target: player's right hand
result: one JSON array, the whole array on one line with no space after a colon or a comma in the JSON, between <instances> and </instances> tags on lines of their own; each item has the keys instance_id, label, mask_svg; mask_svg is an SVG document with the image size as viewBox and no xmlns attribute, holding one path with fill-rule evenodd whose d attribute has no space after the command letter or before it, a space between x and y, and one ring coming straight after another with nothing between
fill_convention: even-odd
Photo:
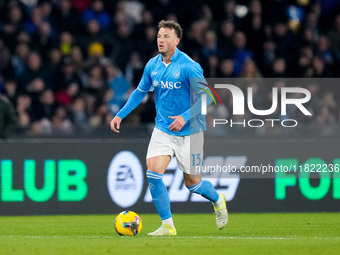
<instances>
[{"instance_id":1,"label":"player's right hand","mask_svg":"<svg viewBox=\"0 0 340 255\"><path fill-rule=\"evenodd\" d=\"M117 133L121 132L119 131L120 127L120 124L122 120L120 117L116 116L111 120L110 124L112 132L113 131Z\"/></svg>"}]
</instances>

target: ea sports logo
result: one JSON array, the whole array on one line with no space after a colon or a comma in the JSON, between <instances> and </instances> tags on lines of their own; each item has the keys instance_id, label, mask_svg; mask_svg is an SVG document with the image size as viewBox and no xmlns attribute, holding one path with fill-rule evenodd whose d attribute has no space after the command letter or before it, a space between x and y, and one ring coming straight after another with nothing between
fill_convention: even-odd
<instances>
[{"instance_id":1,"label":"ea sports logo","mask_svg":"<svg viewBox=\"0 0 340 255\"><path fill-rule=\"evenodd\" d=\"M113 201L119 206L124 208L129 207L135 204L139 198L141 194L143 186L143 169L139 160L137 156L133 153L129 151L122 151L117 154L112 160L109 167L108 173L107 182L109 193Z\"/></svg>"}]
</instances>

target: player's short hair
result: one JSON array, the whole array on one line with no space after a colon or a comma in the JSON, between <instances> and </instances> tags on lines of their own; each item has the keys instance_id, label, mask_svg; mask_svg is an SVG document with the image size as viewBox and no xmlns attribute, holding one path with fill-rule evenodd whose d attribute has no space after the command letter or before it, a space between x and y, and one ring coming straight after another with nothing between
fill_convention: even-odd
<instances>
[{"instance_id":1,"label":"player's short hair","mask_svg":"<svg viewBox=\"0 0 340 255\"><path fill-rule=\"evenodd\" d=\"M179 39L182 39L183 30L179 24L177 22L168 20L168 21L165 20L161 20L158 25L158 29L163 28L165 28L174 29L176 34Z\"/></svg>"}]
</instances>

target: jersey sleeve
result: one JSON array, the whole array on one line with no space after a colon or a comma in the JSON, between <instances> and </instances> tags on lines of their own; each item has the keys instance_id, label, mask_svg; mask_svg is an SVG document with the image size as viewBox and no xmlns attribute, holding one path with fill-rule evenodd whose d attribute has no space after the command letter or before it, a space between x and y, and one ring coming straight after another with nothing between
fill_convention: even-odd
<instances>
[{"instance_id":1,"label":"jersey sleeve","mask_svg":"<svg viewBox=\"0 0 340 255\"><path fill-rule=\"evenodd\" d=\"M206 83L206 82L203 75L203 70L201 66L198 63L194 62L193 63L188 65L187 68L186 73L187 71L186 76L190 85L191 89L196 93L198 93L202 91L200 88L201 87L199 82Z\"/></svg>"},{"instance_id":2,"label":"jersey sleeve","mask_svg":"<svg viewBox=\"0 0 340 255\"><path fill-rule=\"evenodd\" d=\"M142 92L146 92L153 91L153 89L151 77L151 65L150 60L146 65L144 69L144 71L141 79L137 88L139 90Z\"/></svg>"},{"instance_id":3,"label":"jersey sleeve","mask_svg":"<svg viewBox=\"0 0 340 255\"><path fill-rule=\"evenodd\" d=\"M118 112L116 116L121 117L119 118L123 119L131 112L141 103L145 96L146 96L147 92L143 92L138 89L135 89L130 96L128 100L122 109Z\"/></svg>"},{"instance_id":4,"label":"jersey sleeve","mask_svg":"<svg viewBox=\"0 0 340 255\"><path fill-rule=\"evenodd\" d=\"M144 69L143 75L137 87L130 96L128 100L124 106L117 114L117 116L121 117L123 119L140 104L148 92L153 89L152 86L152 82L150 76L151 65L150 60L146 65Z\"/></svg>"},{"instance_id":5,"label":"jersey sleeve","mask_svg":"<svg viewBox=\"0 0 340 255\"><path fill-rule=\"evenodd\" d=\"M203 94L208 94L210 93L210 89L203 85L207 83L203 75L203 70L201 66L197 63L195 62L192 64L188 65L186 76L190 85L191 90L194 95L194 101L189 109L182 113L181 115L184 119L186 122L200 114L201 108L201 98ZM209 105L212 101L211 97L207 97L207 105Z\"/></svg>"}]
</instances>

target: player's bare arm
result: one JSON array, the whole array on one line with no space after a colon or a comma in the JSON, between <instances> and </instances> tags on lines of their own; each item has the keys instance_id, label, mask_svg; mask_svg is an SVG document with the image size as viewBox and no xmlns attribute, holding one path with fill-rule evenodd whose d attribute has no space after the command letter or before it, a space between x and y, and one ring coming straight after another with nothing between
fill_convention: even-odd
<instances>
[{"instance_id":1,"label":"player's bare arm","mask_svg":"<svg viewBox=\"0 0 340 255\"><path fill-rule=\"evenodd\" d=\"M122 120L120 117L116 116L111 120L110 124L112 132L113 131L117 133L121 132L119 131L120 127L120 124Z\"/></svg>"},{"instance_id":2,"label":"player's bare arm","mask_svg":"<svg viewBox=\"0 0 340 255\"><path fill-rule=\"evenodd\" d=\"M186 122L183 117L179 115L180 116L169 116L170 119L174 119L174 120L169 127L170 131L172 131L177 132L181 130L182 128L186 123Z\"/></svg>"}]
</instances>

